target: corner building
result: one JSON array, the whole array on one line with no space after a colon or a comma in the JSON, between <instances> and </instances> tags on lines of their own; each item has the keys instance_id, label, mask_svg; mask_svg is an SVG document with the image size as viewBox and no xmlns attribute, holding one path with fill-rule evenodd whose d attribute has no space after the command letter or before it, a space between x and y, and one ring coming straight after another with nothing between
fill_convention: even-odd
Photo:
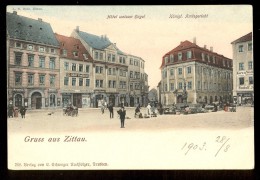
<instances>
[{"instance_id":1,"label":"corner building","mask_svg":"<svg viewBox=\"0 0 260 180\"><path fill-rule=\"evenodd\" d=\"M184 103L183 91L185 87L187 94L187 103L210 103L218 101L219 102L227 102L231 101L232 96L232 60L214 52L211 46L209 51L206 47L199 47L196 43L196 39L194 39L193 43L189 41L185 41L180 43L180 45L170 51L163 56L162 61L161 68L160 94L161 103L165 105L176 103Z\"/></svg>"},{"instance_id":2,"label":"corner building","mask_svg":"<svg viewBox=\"0 0 260 180\"><path fill-rule=\"evenodd\" d=\"M55 37L50 24L40 19L37 20L21 16L19 16L15 10L13 13L6 13L7 41L7 89L8 93L7 95L9 104L12 104L17 107L24 106L30 109L55 108L61 106L61 99L59 78L59 44Z\"/></svg>"},{"instance_id":3,"label":"corner building","mask_svg":"<svg viewBox=\"0 0 260 180\"><path fill-rule=\"evenodd\" d=\"M147 74L144 73L144 61L139 57L133 56L121 51L116 45L117 44L111 42L106 35L97 36L86 32L80 31L78 25L77 28L72 32L71 37L73 37L80 40L80 41L89 53L93 60L92 70L93 72L93 78L91 82L93 83L93 91L92 95L93 101L93 107L99 107L101 101L112 102L116 106L135 106L139 104L143 106L147 103L148 88Z\"/></svg>"},{"instance_id":4,"label":"corner building","mask_svg":"<svg viewBox=\"0 0 260 180\"><path fill-rule=\"evenodd\" d=\"M249 33L239 38L231 43L232 44L233 54L233 62L234 60L233 69L233 93L234 101L238 104L251 104L254 100L254 80L253 75L254 71L253 64L253 49L252 36L252 32Z\"/></svg>"}]
</instances>

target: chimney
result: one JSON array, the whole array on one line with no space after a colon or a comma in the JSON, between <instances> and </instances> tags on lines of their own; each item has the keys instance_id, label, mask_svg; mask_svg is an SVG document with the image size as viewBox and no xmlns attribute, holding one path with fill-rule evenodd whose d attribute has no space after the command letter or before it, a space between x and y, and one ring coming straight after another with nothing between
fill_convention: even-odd
<instances>
[{"instance_id":1,"label":"chimney","mask_svg":"<svg viewBox=\"0 0 260 180\"><path fill-rule=\"evenodd\" d=\"M213 47L210 47L210 51L213 52Z\"/></svg>"},{"instance_id":2,"label":"chimney","mask_svg":"<svg viewBox=\"0 0 260 180\"><path fill-rule=\"evenodd\" d=\"M42 18L38 18L38 21L42 22Z\"/></svg>"},{"instance_id":3,"label":"chimney","mask_svg":"<svg viewBox=\"0 0 260 180\"><path fill-rule=\"evenodd\" d=\"M204 45L204 48L207 49L207 45Z\"/></svg>"},{"instance_id":4,"label":"chimney","mask_svg":"<svg viewBox=\"0 0 260 180\"><path fill-rule=\"evenodd\" d=\"M17 11L13 11L13 14L16 15L17 15Z\"/></svg>"},{"instance_id":5,"label":"chimney","mask_svg":"<svg viewBox=\"0 0 260 180\"><path fill-rule=\"evenodd\" d=\"M76 26L76 32L79 32L79 26Z\"/></svg>"},{"instance_id":6,"label":"chimney","mask_svg":"<svg viewBox=\"0 0 260 180\"><path fill-rule=\"evenodd\" d=\"M193 42L196 46L196 37L193 38Z\"/></svg>"}]
</instances>

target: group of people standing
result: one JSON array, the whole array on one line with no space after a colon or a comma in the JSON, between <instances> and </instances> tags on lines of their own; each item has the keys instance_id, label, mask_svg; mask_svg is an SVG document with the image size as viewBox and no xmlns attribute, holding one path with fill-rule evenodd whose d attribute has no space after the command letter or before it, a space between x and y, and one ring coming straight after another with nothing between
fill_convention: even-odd
<instances>
[{"instance_id":1,"label":"group of people standing","mask_svg":"<svg viewBox=\"0 0 260 180\"><path fill-rule=\"evenodd\" d=\"M18 113L20 112L22 118L25 118L26 110L28 110L24 107L26 106L22 106L19 108L12 106L14 105L9 105L8 108L8 115L9 119L11 117L18 117Z\"/></svg>"}]
</instances>

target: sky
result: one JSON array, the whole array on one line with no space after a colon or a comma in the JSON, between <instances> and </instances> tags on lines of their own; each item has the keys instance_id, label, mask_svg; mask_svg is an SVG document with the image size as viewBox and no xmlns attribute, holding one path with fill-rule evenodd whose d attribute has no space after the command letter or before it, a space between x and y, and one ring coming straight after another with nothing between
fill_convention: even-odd
<instances>
[{"instance_id":1,"label":"sky","mask_svg":"<svg viewBox=\"0 0 260 180\"><path fill-rule=\"evenodd\" d=\"M183 6L179 5L171 6L165 6L7 6L7 12L17 11L17 14L35 19L42 18L43 21L50 23L54 32L62 35L69 36L78 25L80 30L86 32L100 36L105 35L109 38L111 42L116 43L117 47L124 52L140 57L145 60L145 71L148 75L148 83L151 89L156 87L161 79L160 67L163 55L179 45L181 41L187 40L192 42L195 37L197 45L203 47L207 44L207 48L213 47L213 51L232 59L232 47L231 42L248 33L252 32L253 26L252 6L248 5L197 5ZM194 15L203 15L203 18L185 18L187 14L191 16ZM126 15L129 18L119 18ZM115 18L108 18L108 16L113 17Z\"/></svg>"}]
</instances>

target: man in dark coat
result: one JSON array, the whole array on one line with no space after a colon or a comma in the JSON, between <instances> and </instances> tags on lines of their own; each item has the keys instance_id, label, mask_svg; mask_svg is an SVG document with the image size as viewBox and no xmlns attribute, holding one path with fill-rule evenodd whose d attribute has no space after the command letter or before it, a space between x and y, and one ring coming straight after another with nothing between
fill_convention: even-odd
<instances>
[{"instance_id":1,"label":"man in dark coat","mask_svg":"<svg viewBox=\"0 0 260 180\"><path fill-rule=\"evenodd\" d=\"M108 105L108 107L110 114L110 118L113 118L114 113L113 110L113 103L111 101Z\"/></svg>"},{"instance_id":2,"label":"man in dark coat","mask_svg":"<svg viewBox=\"0 0 260 180\"><path fill-rule=\"evenodd\" d=\"M120 110L118 112L119 116L120 114L121 128L125 128L124 125L125 120L126 112L123 106L122 106Z\"/></svg>"},{"instance_id":3,"label":"man in dark coat","mask_svg":"<svg viewBox=\"0 0 260 180\"><path fill-rule=\"evenodd\" d=\"M21 107L20 111L22 118L25 118L26 109L23 105L23 107Z\"/></svg>"}]
</instances>

